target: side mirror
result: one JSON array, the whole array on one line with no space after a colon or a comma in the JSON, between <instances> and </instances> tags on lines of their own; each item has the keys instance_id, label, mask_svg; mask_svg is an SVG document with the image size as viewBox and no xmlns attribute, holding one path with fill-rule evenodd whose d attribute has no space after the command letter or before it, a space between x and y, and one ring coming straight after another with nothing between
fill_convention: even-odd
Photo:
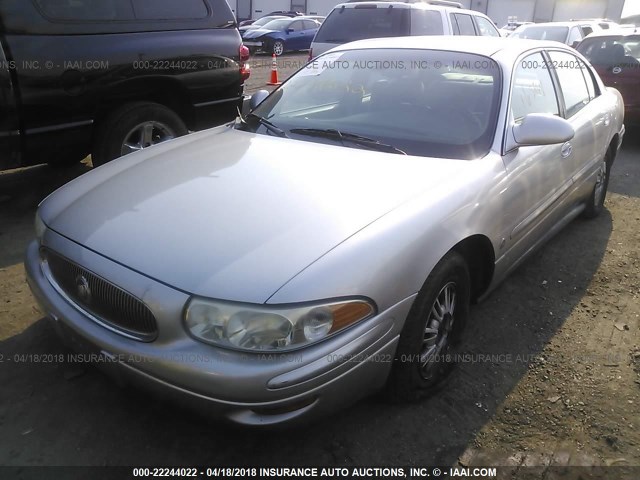
<instances>
[{"instance_id":1,"label":"side mirror","mask_svg":"<svg viewBox=\"0 0 640 480\"><path fill-rule=\"evenodd\" d=\"M286 31L287 34L293 33L294 31L294 29L292 28L287 28Z\"/></svg>"},{"instance_id":2,"label":"side mirror","mask_svg":"<svg viewBox=\"0 0 640 480\"><path fill-rule=\"evenodd\" d=\"M557 116L549 114L539 114L535 113L525 116L521 123L517 124L512 127L513 138L518 146L525 146L548 145L564 143L572 139L575 135L575 131L572 125L566 120Z\"/></svg>"},{"instance_id":3,"label":"side mirror","mask_svg":"<svg viewBox=\"0 0 640 480\"><path fill-rule=\"evenodd\" d=\"M257 92L253 93L251 97L250 98L249 105L250 111L253 110L269 96L269 91L265 90L258 90Z\"/></svg>"},{"instance_id":4,"label":"side mirror","mask_svg":"<svg viewBox=\"0 0 640 480\"><path fill-rule=\"evenodd\" d=\"M573 42L570 46L575 49L578 45L580 42L581 41L577 41L577 40Z\"/></svg>"}]
</instances>

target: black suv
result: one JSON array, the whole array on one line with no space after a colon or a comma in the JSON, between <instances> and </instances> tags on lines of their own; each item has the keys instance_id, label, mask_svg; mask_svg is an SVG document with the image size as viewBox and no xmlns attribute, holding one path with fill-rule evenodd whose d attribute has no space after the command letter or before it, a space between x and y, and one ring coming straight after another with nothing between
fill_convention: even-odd
<instances>
[{"instance_id":1,"label":"black suv","mask_svg":"<svg viewBox=\"0 0 640 480\"><path fill-rule=\"evenodd\" d=\"M99 165L119 156L195 130L211 127L232 118L242 101L244 80L249 77L248 50L243 46L233 14L225 0L0 0L0 170L40 163L73 164L91 153L94 165Z\"/></svg>"}]
</instances>

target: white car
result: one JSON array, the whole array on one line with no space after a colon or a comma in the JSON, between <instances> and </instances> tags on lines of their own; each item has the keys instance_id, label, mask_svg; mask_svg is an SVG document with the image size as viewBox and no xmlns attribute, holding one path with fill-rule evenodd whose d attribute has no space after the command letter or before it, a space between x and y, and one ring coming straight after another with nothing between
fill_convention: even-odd
<instances>
[{"instance_id":1,"label":"white car","mask_svg":"<svg viewBox=\"0 0 640 480\"><path fill-rule=\"evenodd\" d=\"M363 39L380 37L437 35L500 36L498 29L488 17L476 11L449 6L434 5L424 2L409 3L403 2L376 1L364 4L357 2L342 3L335 6L325 20L313 39L309 56L311 59L340 44Z\"/></svg>"}]
</instances>

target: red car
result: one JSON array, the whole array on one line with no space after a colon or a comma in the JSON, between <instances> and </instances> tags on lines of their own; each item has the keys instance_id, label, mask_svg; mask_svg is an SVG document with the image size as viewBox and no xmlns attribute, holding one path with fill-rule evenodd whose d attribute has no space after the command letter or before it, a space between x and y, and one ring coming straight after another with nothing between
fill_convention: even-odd
<instances>
[{"instance_id":1,"label":"red car","mask_svg":"<svg viewBox=\"0 0 640 480\"><path fill-rule=\"evenodd\" d=\"M634 28L628 31L622 30L595 33L587 37L577 46L577 50L584 55L595 68L605 84L620 91L623 97L625 105L625 120L627 124L640 124L640 73L640 30Z\"/></svg>"}]
</instances>

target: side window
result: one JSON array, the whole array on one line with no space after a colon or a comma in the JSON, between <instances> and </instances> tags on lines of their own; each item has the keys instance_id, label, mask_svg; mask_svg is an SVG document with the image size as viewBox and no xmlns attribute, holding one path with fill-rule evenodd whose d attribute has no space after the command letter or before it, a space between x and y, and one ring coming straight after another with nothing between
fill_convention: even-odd
<instances>
[{"instance_id":1,"label":"side window","mask_svg":"<svg viewBox=\"0 0 640 480\"><path fill-rule=\"evenodd\" d=\"M310 20L306 20L302 23L304 23L304 29L306 30L315 29L319 27L319 25L315 22Z\"/></svg>"},{"instance_id":2,"label":"side window","mask_svg":"<svg viewBox=\"0 0 640 480\"><path fill-rule=\"evenodd\" d=\"M558 78L564 100L568 118L574 115L590 102L590 96L582 70L584 65L579 59L572 55L567 53L555 51L551 51L549 54L551 58L551 63Z\"/></svg>"},{"instance_id":3,"label":"side window","mask_svg":"<svg viewBox=\"0 0 640 480\"><path fill-rule=\"evenodd\" d=\"M169 20L200 19L208 17L208 10L203 0L181 0L177 3L176 0L132 0L135 15L136 19L143 20ZM93 3L101 3L99 2L90 2Z\"/></svg>"},{"instance_id":4,"label":"side window","mask_svg":"<svg viewBox=\"0 0 640 480\"><path fill-rule=\"evenodd\" d=\"M411 11L411 35L443 35L444 33L442 18L439 11L429 10L415 9Z\"/></svg>"},{"instance_id":5,"label":"side window","mask_svg":"<svg viewBox=\"0 0 640 480\"><path fill-rule=\"evenodd\" d=\"M476 34L475 28L472 19L470 15L462 14L454 14L458 24L459 30L459 35L468 35L475 36Z\"/></svg>"},{"instance_id":6,"label":"side window","mask_svg":"<svg viewBox=\"0 0 640 480\"><path fill-rule=\"evenodd\" d=\"M454 14L450 14L450 19L452 27L452 31L453 35L460 35L460 27L459 29L458 23Z\"/></svg>"},{"instance_id":7,"label":"side window","mask_svg":"<svg viewBox=\"0 0 640 480\"><path fill-rule=\"evenodd\" d=\"M298 20L291 23L290 24L288 28L292 29L294 31L299 31L303 30L303 22Z\"/></svg>"},{"instance_id":8,"label":"side window","mask_svg":"<svg viewBox=\"0 0 640 480\"><path fill-rule=\"evenodd\" d=\"M597 85L589 68L580 60L581 68L582 72L584 76L588 91L590 100L592 100L598 96L598 89Z\"/></svg>"},{"instance_id":9,"label":"side window","mask_svg":"<svg viewBox=\"0 0 640 480\"><path fill-rule=\"evenodd\" d=\"M549 71L546 67L542 54L537 53L522 59L515 70L511 96L511 109L515 120L519 122L522 118L531 113L546 113L559 115L559 109L555 89Z\"/></svg>"},{"instance_id":10,"label":"side window","mask_svg":"<svg viewBox=\"0 0 640 480\"><path fill-rule=\"evenodd\" d=\"M567 43L568 45L572 46L577 42L578 42L583 38L581 33L578 27L572 27L570 31L569 37Z\"/></svg>"},{"instance_id":11,"label":"side window","mask_svg":"<svg viewBox=\"0 0 640 480\"><path fill-rule=\"evenodd\" d=\"M46 18L56 21L112 21L133 20L134 18L130 0L102 0L97 2L94 0L35 0L37 7Z\"/></svg>"},{"instance_id":12,"label":"side window","mask_svg":"<svg viewBox=\"0 0 640 480\"><path fill-rule=\"evenodd\" d=\"M477 16L473 18L475 18L478 29L481 36L486 36L501 37L498 31L492 23L484 17Z\"/></svg>"},{"instance_id":13,"label":"side window","mask_svg":"<svg viewBox=\"0 0 640 480\"><path fill-rule=\"evenodd\" d=\"M582 30L583 36L586 36L592 33L593 33L593 29L589 26L582 26Z\"/></svg>"}]
</instances>

